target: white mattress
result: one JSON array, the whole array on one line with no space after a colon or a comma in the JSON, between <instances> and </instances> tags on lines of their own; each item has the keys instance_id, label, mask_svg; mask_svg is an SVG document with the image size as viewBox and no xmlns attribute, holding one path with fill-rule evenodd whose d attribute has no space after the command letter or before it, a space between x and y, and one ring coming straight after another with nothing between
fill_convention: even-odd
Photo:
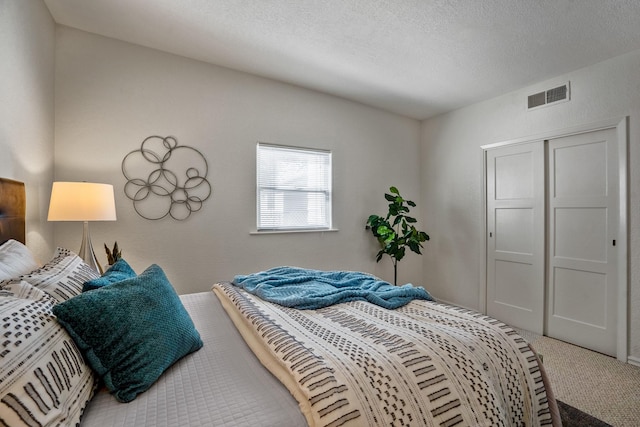
<instances>
[{"instance_id":1,"label":"white mattress","mask_svg":"<svg viewBox=\"0 0 640 427\"><path fill-rule=\"evenodd\" d=\"M307 424L295 400L288 391L259 361L248 347L228 317L212 291L181 296L183 304L189 312L204 343L203 348L177 362L147 391L129 403L120 403L104 389L99 391L90 402L81 422L81 427L135 426L303 426Z\"/></svg>"}]
</instances>

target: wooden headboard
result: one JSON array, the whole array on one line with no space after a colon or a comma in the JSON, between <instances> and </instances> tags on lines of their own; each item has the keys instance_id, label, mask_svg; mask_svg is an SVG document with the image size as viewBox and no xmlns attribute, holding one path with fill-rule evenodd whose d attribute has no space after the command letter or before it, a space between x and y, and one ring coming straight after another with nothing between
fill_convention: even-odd
<instances>
[{"instance_id":1,"label":"wooden headboard","mask_svg":"<svg viewBox=\"0 0 640 427\"><path fill-rule=\"evenodd\" d=\"M25 186L24 183L4 178L0 178L0 244L10 239L14 239L24 243L26 239L25 230L26 202Z\"/></svg>"}]
</instances>

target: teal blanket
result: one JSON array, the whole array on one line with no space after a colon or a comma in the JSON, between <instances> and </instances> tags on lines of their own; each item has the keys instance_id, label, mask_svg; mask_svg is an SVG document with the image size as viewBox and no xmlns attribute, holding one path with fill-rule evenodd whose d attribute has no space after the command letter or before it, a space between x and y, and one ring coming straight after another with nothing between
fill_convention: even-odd
<instances>
[{"instance_id":1,"label":"teal blanket","mask_svg":"<svg viewBox=\"0 0 640 427\"><path fill-rule=\"evenodd\" d=\"M239 275L235 277L232 283L250 293L270 302L297 309L316 309L344 302L359 300L366 301L388 309L394 309L402 306L415 299L434 300L425 289L408 284L401 286L394 286L371 275L359 272L339 271L324 271L305 269L293 267L277 267L269 270L248 275Z\"/></svg>"}]
</instances>

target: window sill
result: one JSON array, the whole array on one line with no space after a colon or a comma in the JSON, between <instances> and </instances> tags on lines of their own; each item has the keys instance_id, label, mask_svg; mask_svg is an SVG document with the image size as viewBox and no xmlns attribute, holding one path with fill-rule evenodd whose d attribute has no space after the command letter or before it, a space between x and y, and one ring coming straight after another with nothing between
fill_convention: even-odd
<instances>
[{"instance_id":1,"label":"window sill","mask_svg":"<svg viewBox=\"0 0 640 427\"><path fill-rule=\"evenodd\" d=\"M252 231L248 234L253 235L259 235L280 234L284 234L307 233L315 233L336 232L340 229L330 228L332 229L314 229L292 230L276 230Z\"/></svg>"}]
</instances>

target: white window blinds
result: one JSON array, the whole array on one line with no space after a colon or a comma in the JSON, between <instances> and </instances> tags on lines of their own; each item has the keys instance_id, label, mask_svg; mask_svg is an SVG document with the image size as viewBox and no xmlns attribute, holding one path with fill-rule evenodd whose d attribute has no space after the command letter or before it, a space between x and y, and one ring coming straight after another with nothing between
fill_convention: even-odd
<instances>
[{"instance_id":1,"label":"white window blinds","mask_svg":"<svg viewBox=\"0 0 640 427\"><path fill-rule=\"evenodd\" d=\"M331 152L327 151L287 147L258 143L257 148L257 229L265 231L270 230L290 230L329 229L331 224Z\"/></svg>"}]
</instances>

